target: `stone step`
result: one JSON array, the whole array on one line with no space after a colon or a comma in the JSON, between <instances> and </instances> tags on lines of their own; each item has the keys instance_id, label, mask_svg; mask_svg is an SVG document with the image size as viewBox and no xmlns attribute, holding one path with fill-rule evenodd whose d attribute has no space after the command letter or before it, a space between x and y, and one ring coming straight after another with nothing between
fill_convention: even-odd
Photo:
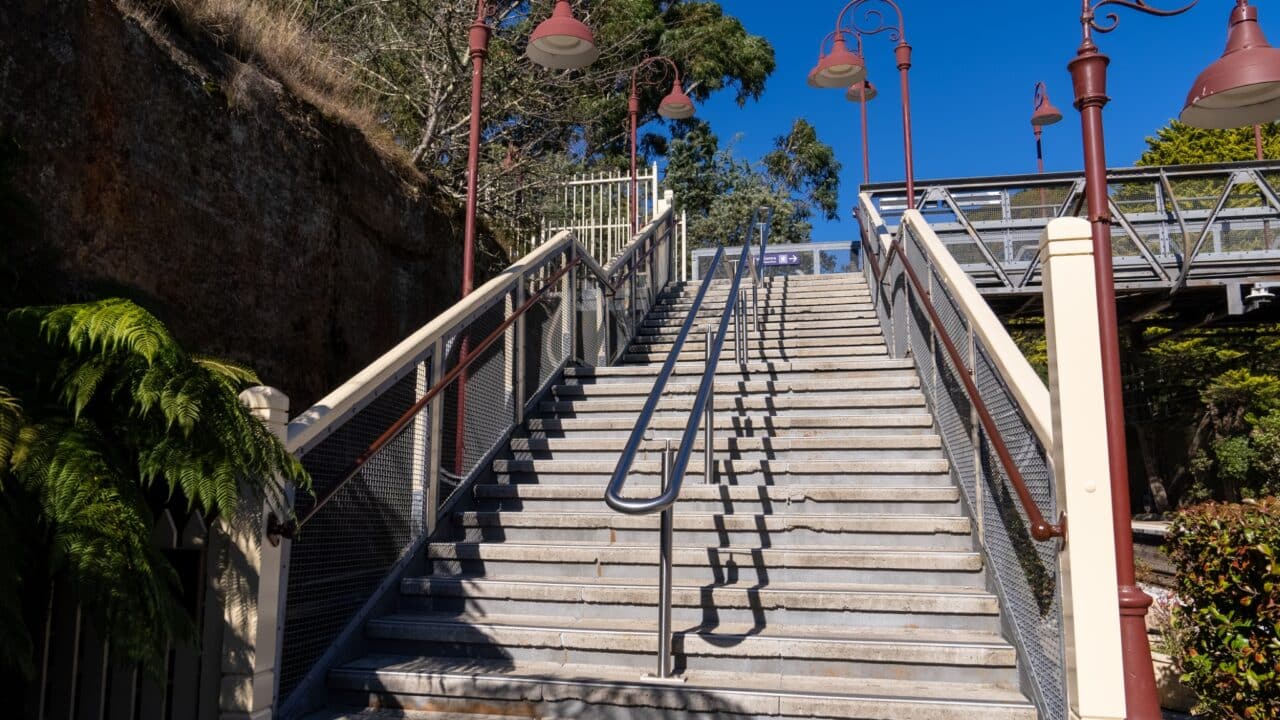
<instances>
[{"instance_id":1,"label":"stone step","mask_svg":"<svg viewBox=\"0 0 1280 720\"><path fill-rule=\"evenodd\" d=\"M805 306L761 307L760 321L782 321L800 319L839 319L853 314L874 312L874 307L868 302L830 302ZM691 303L687 305L675 304L655 306L648 314L648 320L685 319L693 308ZM696 316L700 319L712 319L719 320L723 314L723 307L703 305Z\"/></svg>"},{"instance_id":2,"label":"stone step","mask_svg":"<svg viewBox=\"0 0 1280 720\"><path fill-rule=\"evenodd\" d=\"M762 281L764 285L771 287L808 287L854 285L867 285L866 276L860 272L852 273L837 273L821 275L793 275L765 276ZM704 279L691 280L675 282L670 286L672 290L679 290L685 288L697 289ZM731 282L728 278L717 278L712 280L711 289L729 287Z\"/></svg>"},{"instance_id":3,"label":"stone step","mask_svg":"<svg viewBox=\"0 0 1280 720\"><path fill-rule=\"evenodd\" d=\"M778 435L794 438L839 435L873 436L934 434L935 430L932 415L915 413L810 416L798 415L767 416L763 415L734 415L720 413L715 416L715 433L743 437L767 437ZM635 415L625 417L533 418L518 432L520 436L550 438L624 438L629 436L635 425ZM672 415L656 416L649 429L654 439L681 437L689 418Z\"/></svg>"},{"instance_id":4,"label":"stone step","mask_svg":"<svg viewBox=\"0 0 1280 720\"><path fill-rule=\"evenodd\" d=\"M835 720L1036 720L1036 711L1015 689L985 684L834 678L687 670L679 683L647 679L631 667L566 665L558 662L539 663L505 659L495 661L425 657L416 653L402 656L373 655L360 658L329 673L330 688L348 699L370 707L406 708L402 715L383 716L388 710L371 711L375 715L320 714L308 720L419 720L412 709L424 709L453 718L494 720L483 713L498 712L502 718L580 718L594 720L758 720L777 718Z\"/></svg>"},{"instance_id":5,"label":"stone step","mask_svg":"<svg viewBox=\"0 0 1280 720\"><path fill-rule=\"evenodd\" d=\"M784 349L761 349L753 347L749 349L749 360L753 361L880 356L887 356L887 349L882 339L876 338L876 344L858 345L840 345L824 347ZM623 356L622 360L627 363L640 363L647 364L665 361L670 352L635 352L628 350ZM705 354L703 348L686 346L677 358L681 362L692 362L703 358ZM722 352L721 362L732 362L733 350L731 345L726 344Z\"/></svg>"},{"instance_id":6,"label":"stone step","mask_svg":"<svg viewBox=\"0 0 1280 720\"><path fill-rule=\"evenodd\" d=\"M827 338L809 338L763 339L749 334L745 339L745 346L754 357L762 350L771 351L829 347L834 348L849 348L863 346L882 346L886 343L883 336L878 330L873 333L860 334L847 331L832 333ZM653 336L637 340L629 346L628 353L668 353L674 346L675 335L669 336ZM690 335L681 348L685 351L705 352L706 345L705 336ZM736 338L727 338L723 346L725 351L730 352L736 347Z\"/></svg>"},{"instance_id":7,"label":"stone step","mask_svg":"<svg viewBox=\"0 0 1280 720\"><path fill-rule=\"evenodd\" d=\"M829 337L836 335L863 336L883 334L878 321L868 318L845 321L833 327L796 327L784 328L776 324L771 327L767 324L762 324L759 332L749 323L746 337L753 340L784 341ZM677 335L682 323L672 323L661 327L642 327L632 344L662 341L672 342ZM705 339L705 333L696 327L688 337L689 341L695 338ZM729 343L737 336L732 323L727 330L726 338Z\"/></svg>"},{"instance_id":8,"label":"stone step","mask_svg":"<svg viewBox=\"0 0 1280 720\"><path fill-rule=\"evenodd\" d=\"M828 546L773 548L676 546L673 550L673 576L677 582L705 583L739 582L764 585L773 582L795 583L894 584L983 588L985 574L980 554L970 551L891 547L867 548L834 548ZM425 552L429 575L548 576L586 578L656 578L657 545L605 545L586 543L481 543L443 542L429 544Z\"/></svg>"},{"instance_id":9,"label":"stone step","mask_svg":"<svg viewBox=\"0 0 1280 720\"><path fill-rule=\"evenodd\" d=\"M724 484L814 483L818 484L871 482L912 484L929 478L929 485L934 485L938 476L948 476L949 462L940 455L936 458L916 459L830 461L809 461L797 462L717 459L714 465L717 481ZM616 460L498 460L493 463L494 473L499 476L536 476L539 482L570 484L586 484L610 478L616 467ZM661 461L655 453L653 460L638 460L633 463L630 474L637 482L657 482L661 469ZM686 484L702 482L703 468L700 463L690 463L685 475Z\"/></svg>"},{"instance_id":10,"label":"stone step","mask_svg":"<svg viewBox=\"0 0 1280 720\"><path fill-rule=\"evenodd\" d=\"M769 318L762 314L759 324L762 330L769 332L803 329L819 329L838 330L854 326L858 324L864 326L868 323L879 323L873 311L860 311L856 312L786 318ZM682 327L687 315L679 315L666 318L649 317L640 325L639 334L644 335L651 334L674 333ZM701 333L709 324L717 328L720 317L717 313L715 316L699 317L692 332ZM730 333L734 323L730 320Z\"/></svg>"},{"instance_id":11,"label":"stone step","mask_svg":"<svg viewBox=\"0 0 1280 720\"><path fill-rule=\"evenodd\" d=\"M972 547L970 520L964 517L852 514L830 515L755 515L739 511L728 514L681 512L672 515L675 543L712 547L748 547L762 545L779 548L824 545L841 548L893 546L938 549L966 550ZM457 532L449 539L464 542L567 542L658 546L659 515L626 515L607 510L603 512L585 513L517 511L513 512L467 511L452 514Z\"/></svg>"},{"instance_id":12,"label":"stone step","mask_svg":"<svg viewBox=\"0 0 1280 720\"><path fill-rule=\"evenodd\" d=\"M679 670L721 670L859 678L1016 684L1016 652L998 634L969 631L896 628L879 630L871 628L843 629L794 626L778 628L721 623L673 628L673 665ZM381 652L484 659L651 667L657 650L656 619L629 621L624 629L611 619L577 619L543 616L481 616L415 613L393 615L372 620L366 625L366 636Z\"/></svg>"},{"instance_id":13,"label":"stone step","mask_svg":"<svg viewBox=\"0 0 1280 720\"><path fill-rule=\"evenodd\" d=\"M762 587L743 583L712 584L688 583L672 587L673 623L693 626L707 622L760 623L766 626L807 625L838 627L902 627L969 630L993 633L1000 632L997 598L983 590L948 587L873 585L832 585L771 583ZM580 578L533 577L427 576L405 578L401 584L403 610L462 613L478 616L525 614L577 618L652 619L657 613L657 586L653 578L646 581L598 578L585 582Z\"/></svg>"},{"instance_id":14,"label":"stone step","mask_svg":"<svg viewBox=\"0 0 1280 720\"><path fill-rule=\"evenodd\" d=\"M849 513L885 514L890 513L952 517L962 516L959 489L955 487L824 486L741 486L690 484L683 486L675 512L714 513L740 512L749 514L798 515ZM563 512L605 512L604 487L597 485L480 484L473 488L473 494L482 509L541 512L548 508ZM649 488L625 488L623 497L642 497Z\"/></svg>"},{"instance_id":15,"label":"stone step","mask_svg":"<svg viewBox=\"0 0 1280 720\"><path fill-rule=\"evenodd\" d=\"M809 416L828 415L849 416L854 410L858 414L919 414L926 411L925 397L919 392L890 393L792 394L773 397L716 397L715 414L727 416L760 414L775 415L802 415ZM599 398L592 400L544 400L539 405L539 412L546 415L571 416L600 416L629 417L634 421L648 399L640 395L616 398ZM691 395L675 395L661 398L656 413L658 417L668 414L680 416L687 422L695 397Z\"/></svg>"},{"instance_id":16,"label":"stone step","mask_svg":"<svg viewBox=\"0 0 1280 720\"><path fill-rule=\"evenodd\" d=\"M713 383L716 396L735 396L758 397L785 395L843 393L879 393L915 390L920 387L920 379L914 371L880 371L856 377L819 377L814 379L758 380L743 380L723 379ZM599 383L556 385L551 388L551 397L558 400L582 400L636 396L648 397L653 392L654 382ZM667 383L663 390L664 397L698 393L701 378L696 376L681 376Z\"/></svg>"},{"instance_id":17,"label":"stone step","mask_svg":"<svg viewBox=\"0 0 1280 720\"><path fill-rule=\"evenodd\" d=\"M851 303L872 304L872 297L866 289L857 290L813 291L762 291L755 294L755 302L762 308L795 308L826 305L834 303L845 304ZM677 295L660 296L657 303L658 307L690 308L696 299L696 291ZM709 293L703 299L703 307L724 308L729 296L724 292ZM752 305L752 292L749 286L745 286L742 297L748 307Z\"/></svg>"},{"instance_id":18,"label":"stone step","mask_svg":"<svg viewBox=\"0 0 1280 720\"><path fill-rule=\"evenodd\" d=\"M727 376L733 379L752 380L797 378L811 380L840 377L859 377L869 374L898 371L914 371L914 363L909 359L895 359L885 357L839 360L821 360L802 362L750 362L744 366L735 363L719 364L716 370L717 376ZM660 372L661 366L656 364L651 366L639 365L628 365L609 367L573 366L565 368L566 383L611 382L647 382L652 384ZM684 380L697 383L705 372L702 362L676 363L672 375L672 383Z\"/></svg>"},{"instance_id":19,"label":"stone step","mask_svg":"<svg viewBox=\"0 0 1280 720\"><path fill-rule=\"evenodd\" d=\"M851 295L858 295L869 298L870 288L866 283L837 283L833 284L807 286L799 285L785 285L771 286L764 284L757 289L758 297L784 301L814 297L835 297ZM693 299L700 288L694 286L674 289L660 294L661 299ZM728 297L729 284L709 287L706 298L722 301ZM745 279L740 288L744 289L749 296L752 291L752 283Z\"/></svg>"},{"instance_id":20,"label":"stone step","mask_svg":"<svg viewBox=\"0 0 1280 720\"><path fill-rule=\"evenodd\" d=\"M714 450L718 460L784 460L790 462L808 461L925 459L941 457L941 438L935 435L891 436L830 436L814 438L776 436L755 438L715 437ZM573 438L553 439L517 437L508 443L514 460L584 460L617 462L626 444L626 438ZM655 439L641 444L640 449L641 458L659 457L667 441ZM699 436L692 445L691 462L701 463L705 445ZM680 443L672 440L672 450L678 450Z\"/></svg>"}]
</instances>

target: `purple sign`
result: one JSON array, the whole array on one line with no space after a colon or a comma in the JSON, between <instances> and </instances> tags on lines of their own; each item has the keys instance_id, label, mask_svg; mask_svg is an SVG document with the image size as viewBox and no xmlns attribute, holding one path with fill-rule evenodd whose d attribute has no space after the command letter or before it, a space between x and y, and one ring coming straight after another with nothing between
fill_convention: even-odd
<instances>
[{"instance_id":1,"label":"purple sign","mask_svg":"<svg viewBox=\"0 0 1280 720\"><path fill-rule=\"evenodd\" d=\"M800 265L800 255L796 253L765 253L763 256L763 267L789 266Z\"/></svg>"}]
</instances>

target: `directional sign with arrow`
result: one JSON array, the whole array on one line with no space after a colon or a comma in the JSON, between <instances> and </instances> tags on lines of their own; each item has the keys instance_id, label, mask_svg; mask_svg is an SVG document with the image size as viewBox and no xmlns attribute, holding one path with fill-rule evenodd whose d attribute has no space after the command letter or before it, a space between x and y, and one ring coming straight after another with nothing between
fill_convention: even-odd
<instances>
[{"instance_id":1,"label":"directional sign with arrow","mask_svg":"<svg viewBox=\"0 0 1280 720\"><path fill-rule=\"evenodd\" d=\"M788 266L800 265L800 255L793 252L781 252L779 253L767 253L763 255L763 266L767 267Z\"/></svg>"}]
</instances>

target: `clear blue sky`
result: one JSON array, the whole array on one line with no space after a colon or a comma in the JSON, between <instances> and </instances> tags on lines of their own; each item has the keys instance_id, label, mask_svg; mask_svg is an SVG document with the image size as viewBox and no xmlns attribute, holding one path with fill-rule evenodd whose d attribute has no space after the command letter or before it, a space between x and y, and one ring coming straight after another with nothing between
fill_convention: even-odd
<instances>
[{"instance_id":1,"label":"clear blue sky","mask_svg":"<svg viewBox=\"0 0 1280 720\"><path fill-rule=\"evenodd\" d=\"M916 179L1035 172L1034 142L1029 122L1035 81L1047 82L1053 102L1064 111L1065 121L1045 130L1045 155L1047 171L1078 170L1082 165L1079 115L1072 107L1072 91L1067 66L1081 40L1078 0L989 0L983 1L901 0L914 57L911 80ZM757 160L798 116L815 124L822 139L833 145L844 167L841 186L841 222L815 224L814 241L854 238L857 225L848 217L862 176L857 106L844 101L842 91L809 89L805 77L816 62L818 42L832 27L842 3L831 0L794 0L786 4L760 0L720 0L727 12L740 18L750 32L766 36L775 48L778 66L761 99L739 109L729 92L721 93L699 108L699 116L710 121L724 144L740 132L739 155ZM1118 7L1122 22L1114 33L1095 36L1098 44L1111 58L1109 91L1113 99L1104 112L1109 166L1131 165L1145 148L1144 138L1178 115L1194 77L1223 52L1231 0L1202 0L1184 16L1160 19ZM866 48L870 79L883 93L870 106L872 182L903 179L900 95L890 40L883 34L869 38ZM1273 42L1280 42L1280 3L1259 2L1261 23ZM1153 6L1174 7L1165 0L1149 0Z\"/></svg>"}]
</instances>

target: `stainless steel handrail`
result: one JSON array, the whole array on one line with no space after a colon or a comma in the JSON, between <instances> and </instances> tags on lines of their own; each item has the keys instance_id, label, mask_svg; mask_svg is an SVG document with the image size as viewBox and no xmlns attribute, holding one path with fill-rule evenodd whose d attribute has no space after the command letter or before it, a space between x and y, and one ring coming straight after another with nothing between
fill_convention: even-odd
<instances>
[{"instance_id":1,"label":"stainless steel handrail","mask_svg":"<svg viewBox=\"0 0 1280 720\"><path fill-rule=\"evenodd\" d=\"M750 261L752 236L748 228L716 334L707 329L705 352L705 367L678 450L673 455L670 440L666 443L662 456L661 491L658 496L647 499L623 499L622 493L640 446L644 440L664 391L724 254L722 246L714 256L687 316L623 451L605 494L605 501L614 510L628 514L644 514L661 513L659 544L659 642L657 677L664 679L671 677L671 612L673 533L673 507L679 497L699 426L705 425L704 454L705 461L704 482L714 482L714 426L713 401L716 371L731 319L736 317L741 282ZM761 212L759 208L753 214L749 227L754 225ZM739 348L744 347L739 333L736 343Z\"/></svg>"}]
</instances>

